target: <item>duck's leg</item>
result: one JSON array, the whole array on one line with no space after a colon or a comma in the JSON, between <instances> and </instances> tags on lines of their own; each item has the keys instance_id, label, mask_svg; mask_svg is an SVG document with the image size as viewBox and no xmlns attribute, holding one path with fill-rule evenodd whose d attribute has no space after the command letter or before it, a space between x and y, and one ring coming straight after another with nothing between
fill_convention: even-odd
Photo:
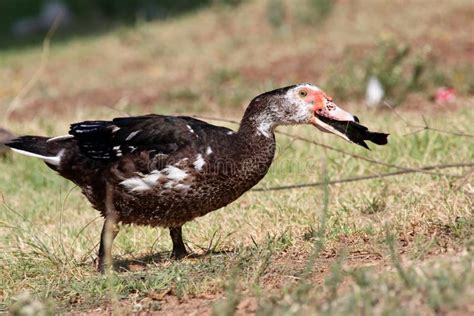
<instances>
[{"instance_id":1,"label":"duck's leg","mask_svg":"<svg viewBox=\"0 0 474 316\"><path fill-rule=\"evenodd\" d=\"M106 182L105 201L106 210L105 213L105 219L103 227L101 234L101 238L98 255L98 272L104 273L112 267L112 246L113 242L119 231L118 221L118 217L114 207L113 198L113 186Z\"/></svg>"},{"instance_id":2,"label":"duck's leg","mask_svg":"<svg viewBox=\"0 0 474 316\"><path fill-rule=\"evenodd\" d=\"M111 217L105 219L102 231L98 255L98 271L101 273L105 273L107 269L112 268L112 246L113 242L119 231L119 228L115 217Z\"/></svg>"},{"instance_id":3,"label":"duck's leg","mask_svg":"<svg viewBox=\"0 0 474 316\"><path fill-rule=\"evenodd\" d=\"M182 226L178 226L180 227L171 227L170 230L170 235L172 240L173 246L171 257L175 259L181 259L187 256L188 254L182 238Z\"/></svg>"}]
</instances>

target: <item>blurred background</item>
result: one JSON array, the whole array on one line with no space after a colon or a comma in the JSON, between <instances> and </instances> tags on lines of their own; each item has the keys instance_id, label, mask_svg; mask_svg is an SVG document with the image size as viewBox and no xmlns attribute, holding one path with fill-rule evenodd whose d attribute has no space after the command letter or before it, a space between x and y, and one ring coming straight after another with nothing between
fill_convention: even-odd
<instances>
[{"instance_id":1,"label":"blurred background","mask_svg":"<svg viewBox=\"0 0 474 316\"><path fill-rule=\"evenodd\" d=\"M124 314L138 313L142 308L177 315L196 314L227 296L227 312L215 308L215 315L231 315L236 306L252 307L264 315L314 315L316 310L329 315L405 315L473 314L474 272L474 190L472 162L474 158L474 0L134 0L0 0L0 156L0 218L0 299L0 313L22 314L21 305L32 306L30 297L16 297L26 289L57 313L111 314L116 299ZM10 153L1 143L17 135L64 135L72 122L151 113L196 115L239 120L251 98L265 91L301 82L315 83L332 96L337 104L356 115L372 130L390 133L389 144L369 151L307 126L278 128L299 137L277 135L280 151L260 188L371 176L377 179L334 185L329 189L317 187L301 189L249 193L223 209L185 225L185 240L193 251L218 250L215 254L177 262L169 262L170 240L166 229L123 227L115 243L114 255L130 262L131 273L119 273L113 280L95 274L94 261L102 221L73 184L55 175L39 160ZM430 171L385 178L379 176L428 166ZM237 129L236 124L208 119L212 123ZM161 252L160 261L141 264ZM306 278L307 269L314 264L314 275Z\"/></svg>"},{"instance_id":2,"label":"blurred background","mask_svg":"<svg viewBox=\"0 0 474 316\"><path fill-rule=\"evenodd\" d=\"M107 0L89 1L67 0L2 0L0 4L0 108L13 117L26 117L32 109L62 111L77 107L114 106L122 109L139 104L143 111L176 112L216 111L221 114L236 114L241 112L251 97L270 88L300 82L312 82L322 87L337 100L357 102L372 107L381 107L384 101L396 106L426 110L456 108L460 102L474 93L474 54L473 25L474 7L471 0L459 0L439 3L431 0L404 1L352 0L193 0Z\"/></svg>"},{"instance_id":3,"label":"blurred background","mask_svg":"<svg viewBox=\"0 0 474 316\"><path fill-rule=\"evenodd\" d=\"M64 26L68 26L68 33L93 32L106 29L115 24L132 24L139 20L149 21L168 18L211 4L213 0L174 0L107 0L89 1L67 0L5 0L0 4L2 36L6 39L17 40L23 37L25 44L32 40L31 35L40 34L49 28L58 16Z\"/></svg>"}]
</instances>

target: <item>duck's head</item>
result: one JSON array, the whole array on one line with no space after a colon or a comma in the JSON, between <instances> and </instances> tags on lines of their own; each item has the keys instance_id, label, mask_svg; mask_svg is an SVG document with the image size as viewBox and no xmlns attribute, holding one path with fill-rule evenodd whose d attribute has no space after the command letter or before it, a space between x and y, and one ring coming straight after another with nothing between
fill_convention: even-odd
<instances>
[{"instance_id":1,"label":"duck's head","mask_svg":"<svg viewBox=\"0 0 474 316\"><path fill-rule=\"evenodd\" d=\"M338 135L346 140L368 148L363 140L369 140L377 144L386 144L388 134L369 132L367 128L359 124L359 119L355 116L337 106L331 97L315 85L304 83L274 90L261 94L253 99L247 111L246 116L254 120L257 130L265 136L270 134L277 125L311 124L316 127L321 131Z\"/></svg>"}]
</instances>

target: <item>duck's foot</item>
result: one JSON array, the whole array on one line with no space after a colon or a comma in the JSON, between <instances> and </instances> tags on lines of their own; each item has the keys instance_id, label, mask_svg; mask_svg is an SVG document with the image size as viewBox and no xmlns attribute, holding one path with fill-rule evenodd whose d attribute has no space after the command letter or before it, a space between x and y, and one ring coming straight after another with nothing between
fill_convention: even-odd
<instances>
[{"instance_id":1,"label":"duck's foot","mask_svg":"<svg viewBox=\"0 0 474 316\"><path fill-rule=\"evenodd\" d=\"M188 253L182 238L182 227L180 226L181 227L176 227L170 228L170 235L173 243L173 247L171 255L171 258L174 259L178 260L188 256Z\"/></svg>"},{"instance_id":2,"label":"duck's foot","mask_svg":"<svg viewBox=\"0 0 474 316\"><path fill-rule=\"evenodd\" d=\"M180 250L173 248L171 255L171 259L178 260L182 259L188 256L189 254L186 249L180 249Z\"/></svg>"}]
</instances>

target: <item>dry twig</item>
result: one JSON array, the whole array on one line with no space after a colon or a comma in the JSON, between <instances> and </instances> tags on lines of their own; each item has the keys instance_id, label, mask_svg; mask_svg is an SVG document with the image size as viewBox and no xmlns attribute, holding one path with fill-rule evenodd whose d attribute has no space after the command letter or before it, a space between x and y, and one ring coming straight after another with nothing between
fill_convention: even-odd
<instances>
[{"instance_id":1,"label":"dry twig","mask_svg":"<svg viewBox=\"0 0 474 316\"><path fill-rule=\"evenodd\" d=\"M353 182L365 180L381 178L394 176L404 174L415 173L419 173L419 170L432 170L437 169L458 168L473 167L474 163L457 163L455 164L445 164L429 166L426 166L419 169L405 170L401 170L393 172L379 174L366 176L352 177L348 178L329 181L316 182L312 183L308 183L289 185L280 186L265 188L260 188L252 189L251 192L275 191L280 190L293 189L310 187L314 187L326 185L332 185L342 183Z\"/></svg>"},{"instance_id":2,"label":"dry twig","mask_svg":"<svg viewBox=\"0 0 474 316\"><path fill-rule=\"evenodd\" d=\"M474 138L474 135L463 132L458 132L448 131L436 128L430 127L425 117L423 115L422 117L424 124L425 125L421 125L413 124L404 119L396 110L393 106L388 103L389 102L384 101L385 106L386 106L397 115L401 121L403 121L407 127L411 128L415 128L418 129L414 131L407 134L405 135L409 135L417 133L428 130L440 133L456 136Z\"/></svg>"}]
</instances>

